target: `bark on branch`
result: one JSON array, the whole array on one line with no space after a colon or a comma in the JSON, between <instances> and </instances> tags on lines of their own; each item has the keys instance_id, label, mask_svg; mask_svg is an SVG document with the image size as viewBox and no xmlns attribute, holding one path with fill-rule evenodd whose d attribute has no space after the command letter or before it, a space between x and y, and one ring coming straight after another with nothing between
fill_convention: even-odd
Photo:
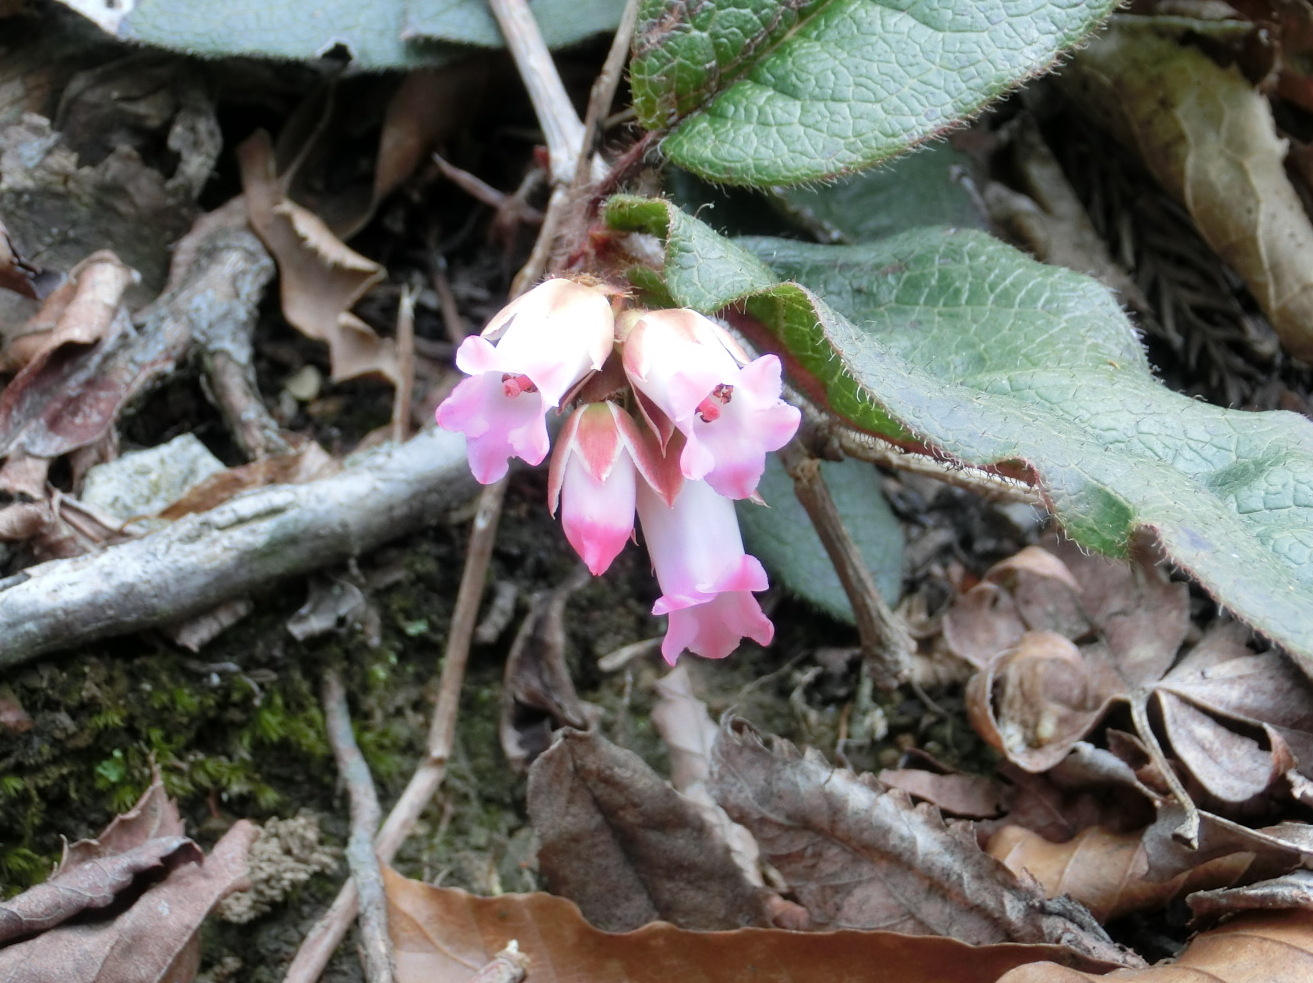
<instances>
[{"instance_id":1,"label":"bark on branch","mask_svg":"<svg viewBox=\"0 0 1313 983\"><path fill-rule=\"evenodd\" d=\"M466 465L464 440L458 435L429 429L405 443L375 450L337 475L305 484L273 486L245 493L208 512L180 519L168 528L94 554L42 563L0 582L0 669L18 665L39 655L97 639L134 632L179 621L282 578L340 562L421 527L473 495L475 485Z\"/></svg>"}]
</instances>

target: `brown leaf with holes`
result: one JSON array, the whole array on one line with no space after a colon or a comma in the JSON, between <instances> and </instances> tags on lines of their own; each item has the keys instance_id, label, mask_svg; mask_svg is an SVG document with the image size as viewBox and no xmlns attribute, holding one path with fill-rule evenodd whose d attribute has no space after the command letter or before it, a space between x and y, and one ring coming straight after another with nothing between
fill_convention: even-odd
<instances>
[{"instance_id":1,"label":"brown leaf with holes","mask_svg":"<svg viewBox=\"0 0 1313 983\"><path fill-rule=\"evenodd\" d=\"M1115 965L1138 965L1139 958L1113 944L1085 910L1069 902L1047 900L1033 883L1024 882L980 848L966 825L949 826L930 805L915 806L904 792L880 788L871 778L833 769L813 750L804 754L783 740L766 741L742 721L729 721L723 728L713 755L712 792L731 817L754 833L765 859L776 869L819 926L948 936L981 945L1007 941L1060 944L1085 957Z\"/></svg>"},{"instance_id":2,"label":"brown leaf with holes","mask_svg":"<svg viewBox=\"0 0 1313 983\"><path fill-rule=\"evenodd\" d=\"M344 245L319 218L286 197L283 185L274 171L273 148L263 130L250 137L237 149L250 224L277 261L280 277L280 295L284 317L297 330L328 345L334 382L373 373L396 383L401 378L394 341L382 338L349 310L385 274L382 267Z\"/></svg>"},{"instance_id":3,"label":"brown leaf with holes","mask_svg":"<svg viewBox=\"0 0 1313 983\"><path fill-rule=\"evenodd\" d=\"M1245 914L1194 938L1179 956L1149 968L1119 971L1113 978L1118 983L1291 983L1302 983L1313 978L1313 911L1291 910L1277 913ZM1006 972L996 983L1101 983L1109 978L1047 963L1034 963Z\"/></svg>"},{"instance_id":4,"label":"brown leaf with holes","mask_svg":"<svg viewBox=\"0 0 1313 983\"><path fill-rule=\"evenodd\" d=\"M656 920L703 931L770 924L763 890L748 882L695 805L668 786L634 753L618 747L594 732L564 730L549 750L537 758L529 771L528 810L533 827L540 837L539 868L551 890L573 900L591 923L607 931L629 931Z\"/></svg>"},{"instance_id":5,"label":"brown leaf with holes","mask_svg":"<svg viewBox=\"0 0 1313 983\"><path fill-rule=\"evenodd\" d=\"M598 708L585 703L578 697L566 660L566 633L565 610L570 596L588 582L587 570L579 565L556 589L535 593L530 600L530 609L517 633L505 664L499 715L499 737L503 752L514 769L522 772L551 745L553 732L565 726L585 731L595 724L600 712Z\"/></svg>"},{"instance_id":6,"label":"brown leaf with holes","mask_svg":"<svg viewBox=\"0 0 1313 983\"><path fill-rule=\"evenodd\" d=\"M536 983L598 983L621 980L631 983L668 983L679 980L713 980L717 983L810 983L817 980L851 983L877 978L906 983L993 983L1006 970L1039 959L1054 959L1078 966L1061 947L1013 945L970 946L955 939L853 931L810 933L754 928L715 932L692 932L659 922L625 934L605 933L586 922L571 902L543 893L482 898L409 880L385 868L389 930L395 950L398 983L468 983L513 941L528 964L528 979Z\"/></svg>"},{"instance_id":7,"label":"brown leaf with holes","mask_svg":"<svg viewBox=\"0 0 1313 983\"><path fill-rule=\"evenodd\" d=\"M1154 881L1149 878L1149 865L1142 833L1112 833L1097 827L1087 828L1065 843L1053 843L1020 826L1004 826L990 840L986 850L1020 876L1024 872L1034 877L1049 897L1066 895L1085 905L1101 924L1134 912L1162 907L1174 898L1196 890L1229 886L1249 877L1256 856L1251 853L1233 853L1203 863L1168 880Z\"/></svg>"}]
</instances>

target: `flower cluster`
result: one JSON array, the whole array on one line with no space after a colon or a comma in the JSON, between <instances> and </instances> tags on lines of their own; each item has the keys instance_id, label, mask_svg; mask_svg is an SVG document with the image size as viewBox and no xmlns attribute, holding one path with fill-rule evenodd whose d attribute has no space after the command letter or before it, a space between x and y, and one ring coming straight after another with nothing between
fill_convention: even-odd
<instances>
[{"instance_id":1,"label":"flower cluster","mask_svg":"<svg viewBox=\"0 0 1313 983\"><path fill-rule=\"evenodd\" d=\"M636 513L662 593L652 612L670 616L661 652L671 665L684 650L709 658L727 657L745 636L765 645L773 638L773 626L752 595L768 586L760 561L745 553L732 500L756 496L767 453L783 446L797 430L801 413L781 400L781 364L775 355L750 360L731 336L712 321L690 310L626 310L616 316L608 290L563 278L546 281L500 310L480 336L466 339L457 351L456 366L469 375L436 410L440 426L466 434L471 471L481 483L495 482L506 474L511 456L538 465L549 452L546 412L578 403L559 434L549 468L548 493L551 512L560 511L566 537L594 575L602 574L633 536ZM606 397L592 402L584 393Z\"/></svg>"}]
</instances>

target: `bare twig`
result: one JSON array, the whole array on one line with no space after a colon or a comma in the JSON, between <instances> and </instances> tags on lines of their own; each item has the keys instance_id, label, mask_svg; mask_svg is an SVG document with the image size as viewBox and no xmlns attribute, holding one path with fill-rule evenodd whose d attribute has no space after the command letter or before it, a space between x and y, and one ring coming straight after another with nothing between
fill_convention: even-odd
<instances>
[{"instance_id":1,"label":"bare twig","mask_svg":"<svg viewBox=\"0 0 1313 983\"><path fill-rule=\"evenodd\" d=\"M351 829L347 851L348 862L359 899L363 954L362 959L367 983L391 983L395 978L394 958L387 926L387 904L379 861L374 849L374 838L382 815L371 775L353 734L345 691L337 673L330 669L323 675L322 696L328 735L350 801Z\"/></svg>"},{"instance_id":2,"label":"bare twig","mask_svg":"<svg viewBox=\"0 0 1313 983\"><path fill-rule=\"evenodd\" d=\"M588 163L591 149L597 138L600 126L610 108L623 73L638 15L639 0L628 0L602 69L591 87L589 103L586 109L581 147L572 182L572 193L578 197L592 176Z\"/></svg>"},{"instance_id":3,"label":"bare twig","mask_svg":"<svg viewBox=\"0 0 1313 983\"><path fill-rule=\"evenodd\" d=\"M906 627L883 600L857 547L841 518L819 471L819 460L809 455L795 438L780 451L782 461L794 481L795 493L811 519L833 563L853 608L863 652L878 685L894 686L906 676L909 658L914 646Z\"/></svg>"},{"instance_id":4,"label":"bare twig","mask_svg":"<svg viewBox=\"0 0 1313 983\"><path fill-rule=\"evenodd\" d=\"M434 290L437 295L446 333L453 345L459 345L470 332L458 305L447 274L445 261L439 256L439 262L432 275Z\"/></svg>"},{"instance_id":5,"label":"bare twig","mask_svg":"<svg viewBox=\"0 0 1313 983\"><path fill-rule=\"evenodd\" d=\"M396 325L397 358L400 371L400 376L394 395L392 418L392 439L398 443L403 442L409 434L411 427L411 405L415 374L414 313L418 291L408 284L402 291L399 302Z\"/></svg>"},{"instance_id":6,"label":"bare twig","mask_svg":"<svg viewBox=\"0 0 1313 983\"><path fill-rule=\"evenodd\" d=\"M378 448L338 475L302 484L271 486L241 495L208 512L184 517L159 532L88 555L44 563L22 571L0 588L0 669L22 663L38 655L109 636L134 632L182 620L290 575L338 563L433 521L467 497L474 482L468 473L462 436L428 429L403 445Z\"/></svg>"},{"instance_id":7,"label":"bare twig","mask_svg":"<svg viewBox=\"0 0 1313 983\"><path fill-rule=\"evenodd\" d=\"M427 752L377 836L374 847L381 862L389 862L443 782L454 739L458 700L494 540L506 483L504 479L483 489L473 524L463 577L456 601L442 667L438 697L427 742ZM360 902L353 882L348 882L325 914L309 932L288 971L283 983L315 983L354 919Z\"/></svg>"}]
</instances>

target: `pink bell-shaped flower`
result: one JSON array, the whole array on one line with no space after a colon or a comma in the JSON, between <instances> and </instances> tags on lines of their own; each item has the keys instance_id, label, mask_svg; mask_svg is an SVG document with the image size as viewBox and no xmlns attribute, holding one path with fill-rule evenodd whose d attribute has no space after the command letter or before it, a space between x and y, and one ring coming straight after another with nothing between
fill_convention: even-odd
<instances>
[{"instance_id":1,"label":"pink bell-shaped flower","mask_svg":"<svg viewBox=\"0 0 1313 983\"><path fill-rule=\"evenodd\" d=\"M655 409L687 438L679 462L685 478L706 481L715 491L729 498L753 497L764 468L765 454L783 446L797 431L801 417L799 409L781 401L781 366L777 355L765 355L749 362L739 346L717 324L689 309L632 312L622 315L619 334L623 342L623 365L629 380L645 401L641 403L655 430L667 440L670 430L651 410Z\"/></svg>"},{"instance_id":2,"label":"pink bell-shaped flower","mask_svg":"<svg viewBox=\"0 0 1313 983\"><path fill-rule=\"evenodd\" d=\"M567 421L557 439L548 475L548 504L554 515L559 505L566 538L594 575L602 575L633 535L638 477L656 489L669 484L669 476L663 472L660 460L630 415L612 401L581 406ZM669 502L678 490L678 474L675 487L659 494Z\"/></svg>"},{"instance_id":3,"label":"pink bell-shaped flower","mask_svg":"<svg viewBox=\"0 0 1313 983\"><path fill-rule=\"evenodd\" d=\"M672 666L684 650L712 659L725 658L734 651L745 636L765 646L772 640L774 628L751 593L768 588L767 574L756 557L745 554L733 502L702 481L685 481L672 506L650 489L640 484L637 490L637 508L646 543L662 592L651 613L669 615L668 629L662 644L662 656Z\"/></svg>"},{"instance_id":4,"label":"pink bell-shaped flower","mask_svg":"<svg viewBox=\"0 0 1313 983\"><path fill-rule=\"evenodd\" d=\"M471 377L461 382L435 412L439 426L466 434L470 467L476 479L486 485L506 475L510 457L519 457L534 466L544 459L550 445L544 416L591 371L599 370L614 346L614 320L609 298L604 291L566 279L549 279L521 296L497 313L480 336L467 337L456 353L456 365Z\"/></svg>"}]
</instances>

